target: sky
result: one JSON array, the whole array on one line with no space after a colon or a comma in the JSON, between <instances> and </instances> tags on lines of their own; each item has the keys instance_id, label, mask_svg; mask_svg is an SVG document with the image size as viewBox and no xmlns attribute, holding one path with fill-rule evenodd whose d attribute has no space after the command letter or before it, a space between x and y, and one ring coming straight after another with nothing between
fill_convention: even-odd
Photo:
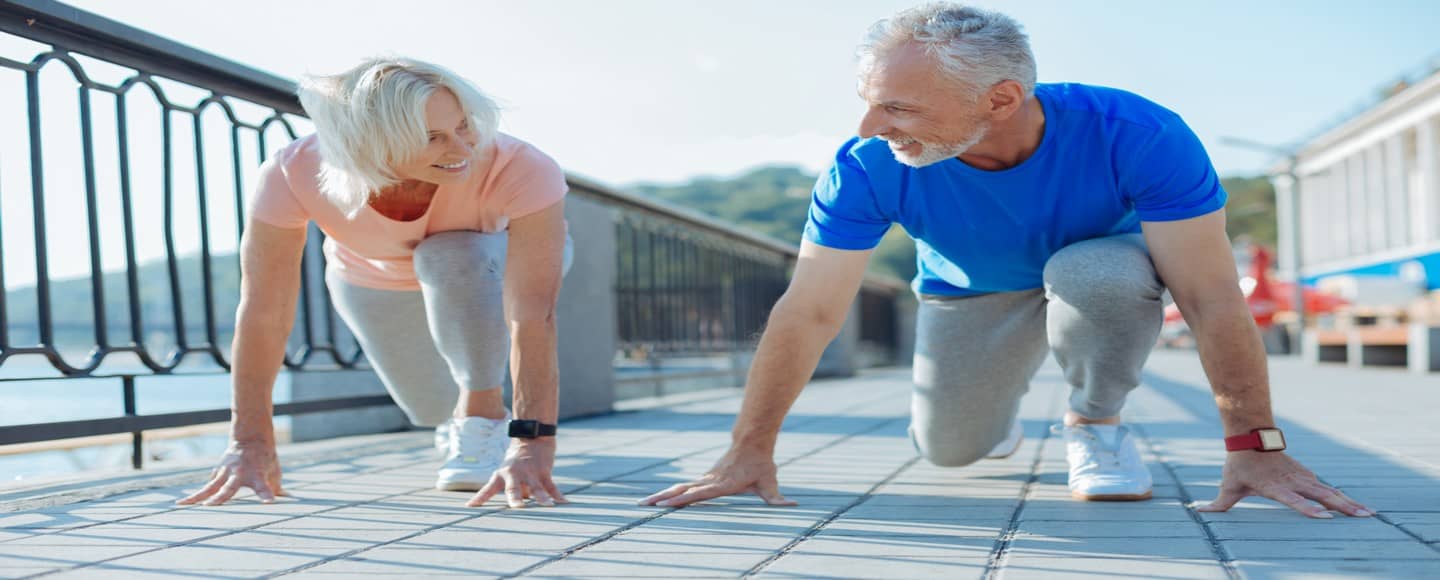
<instances>
[{"instance_id":1,"label":"sky","mask_svg":"<svg viewBox=\"0 0 1440 580\"><path fill-rule=\"evenodd\" d=\"M766 163L794 163L817 171L855 128L863 106L855 95L853 47L869 24L915 2L886 0L512 0L498 1L248 0L220 10L215 2L144 0L72 0L72 5L285 77L341 71L368 55L390 53L430 60L456 70L506 104L505 130L546 150L572 171L612 184L679 180L697 175L726 175ZM1271 164L1272 157L1220 144L1221 135L1285 145L1300 140L1402 72L1440 55L1440 3L1432 0L1273 0L1263 1L1013 0L977 3L1015 16L1030 34L1042 82L1069 81L1115 86L1142 94L1180 113L1204 140L1221 175L1259 172Z\"/></svg>"},{"instance_id":2,"label":"sky","mask_svg":"<svg viewBox=\"0 0 1440 580\"><path fill-rule=\"evenodd\" d=\"M449 0L251 0L229 3L162 0L69 0L77 7L282 77L339 72L370 55L397 54L440 63L468 78L504 106L502 130L539 146L573 173L619 187L639 182L676 182L698 176L729 176L763 164L792 164L818 172L856 128L863 106L855 92L855 46L868 25L913 3L893 0ZM1133 90L1181 114L1203 140L1222 176L1257 174L1274 164L1275 156L1222 144L1225 135L1284 146L1298 143L1399 76L1440 58L1440 3L1432 0L1274 0L1264 1L1013 0L978 4L1018 18L1030 35L1042 82L1083 82ZM75 168L79 148L74 79L53 63L42 71L47 219L53 278L88 272L81 175ZM0 234L7 288L33 281L35 266L25 247L33 237L24 126L24 76L0 68ZM140 261L163 254L157 147L132 146ZM181 255L197 248L193 164L176 163L176 246ZM212 252L235 251L233 203L211 193ZM113 145L96 159L102 199L117 199ZM132 140L155 139L158 113L135 102ZM205 177L213 192L223 191L231 176L226 155L209 155ZM28 62L37 48L0 33L0 56ZM105 240L120 234L114 201L99 208ZM123 266L121 244L102 244L104 270ZM209 139L224 140L223 122L212 109L205 121ZM117 82L130 73L87 65L87 72L106 82ZM177 160L193 158L186 126L178 128ZM177 89L166 95L191 105L204 95ZM113 130L113 115L96 114L97 131ZM258 161L248 150L242 161L248 182ZM113 112L113 100L96 99L96 112Z\"/></svg>"}]
</instances>

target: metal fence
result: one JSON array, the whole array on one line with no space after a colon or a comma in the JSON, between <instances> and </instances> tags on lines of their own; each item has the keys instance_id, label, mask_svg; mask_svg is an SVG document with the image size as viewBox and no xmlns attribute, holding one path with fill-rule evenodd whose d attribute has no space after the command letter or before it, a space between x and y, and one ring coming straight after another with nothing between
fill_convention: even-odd
<instances>
[{"instance_id":1,"label":"metal fence","mask_svg":"<svg viewBox=\"0 0 1440 580\"><path fill-rule=\"evenodd\" d=\"M130 432L138 468L143 430L228 420L228 409L138 415L135 378L191 372L217 374L227 372L239 273L237 255L216 248L237 248L244 226L246 178L270 151L297 137L308 124L294 95L294 83L94 15L48 0L0 0L0 37L24 39L32 54L0 54L0 83L13 74L23 86L24 126L3 125L5 134L22 135L29 176L26 189L8 188L0 165L0 200L26 200L32 215L15 217L0 203L0 383L37 377L4 375L6 361L17 356L44 357L62 378L101 377L118 381L125 415L101 419L0 426L0 445ZM797 249L691 212L572 178L571 190L617 208L616 311L621 356L649 357L735 352L751 347L792 269ZM285 365L294 371L319 372L363 365L363 354L332 308L324 284L320 231L312 227L304 264L303 288ZM893 303L904 286L871 279L862 294L862 340L893 354L896 334ZM327 399L276 405L278 415L390 404L386 395ZM59 235L71 247L83 229L85 273L62 282L52 256ZM44 125L54 119L78 123L78 150L54 156L49 139L61 140ZM45 89L57 73L76 91L74 107L52 103ZM52 187L49 167L81 174L74 187ZM77 216L63 232L52 230L52 208ZM142 161L135 134L143 132L159 140ZM160 239L152 264L139 249L144 236ZM27 223L26 248L4 226ZM5 280L19 268L33 284ZM119 80L98 81L97 69L105 69ZM154 179L138 185L142 171Z\"/></svg>"}]
</instances>

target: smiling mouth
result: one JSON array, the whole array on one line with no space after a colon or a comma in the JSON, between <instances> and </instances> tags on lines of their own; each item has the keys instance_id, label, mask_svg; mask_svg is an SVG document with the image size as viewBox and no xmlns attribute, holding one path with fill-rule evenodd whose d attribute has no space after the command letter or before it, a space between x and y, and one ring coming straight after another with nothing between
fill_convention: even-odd
<instances>
[{"instance_id":1,"label":"smiling mouth","mask_svg":"<svg viewBox=\"0 0 1440 580\"><path fill-rule=\"evenodd\" d=\"M465 167L469 164L467 160L463 160L450 164L435 164L431 166L444 170L457 170Z\"/></svg>"}]
</instances>

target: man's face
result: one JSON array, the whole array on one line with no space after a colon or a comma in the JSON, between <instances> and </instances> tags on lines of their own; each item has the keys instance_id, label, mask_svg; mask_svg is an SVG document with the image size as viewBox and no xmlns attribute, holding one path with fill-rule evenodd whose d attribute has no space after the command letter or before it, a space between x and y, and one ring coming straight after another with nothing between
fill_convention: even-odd
<instances>
[{"instance_id":1,"label":"man's face","mask_svg":"<svg viewBox=\"0 0 1440 580\"><path fill-rule=\"evenodd\" d=\"M877 136L887 141L897 160L912 167L922 167L958 156L983 140L990 126L977 97L973 91L942 75L934 58L917 45L912 43L897 48L860 72L859 95L867 104L867 111L861 122L858 133L863 138Z\"/></svg>"}]
</instances>

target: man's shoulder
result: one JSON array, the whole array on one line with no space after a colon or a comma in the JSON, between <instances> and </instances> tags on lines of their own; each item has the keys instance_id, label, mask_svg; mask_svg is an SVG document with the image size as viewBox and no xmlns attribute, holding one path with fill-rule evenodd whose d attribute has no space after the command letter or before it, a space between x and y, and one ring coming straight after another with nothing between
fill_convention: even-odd
<instances>
[{"instance_id":1,"label":"man's shoulder","mask_svg":"<svg viewBox=\"0 0 1440 580\"><path fill-rule=\"evenodd\" d=\"M1161 130L1179 121L1177 114L1152 100L1135 92L1112 87L1077 83L1045 83L1036 86L1036 93L1046 104L1065 115L1076 114L1089 115L1107 124L1144 128L1154 130Z\"/></svg>"}]
</instances>

